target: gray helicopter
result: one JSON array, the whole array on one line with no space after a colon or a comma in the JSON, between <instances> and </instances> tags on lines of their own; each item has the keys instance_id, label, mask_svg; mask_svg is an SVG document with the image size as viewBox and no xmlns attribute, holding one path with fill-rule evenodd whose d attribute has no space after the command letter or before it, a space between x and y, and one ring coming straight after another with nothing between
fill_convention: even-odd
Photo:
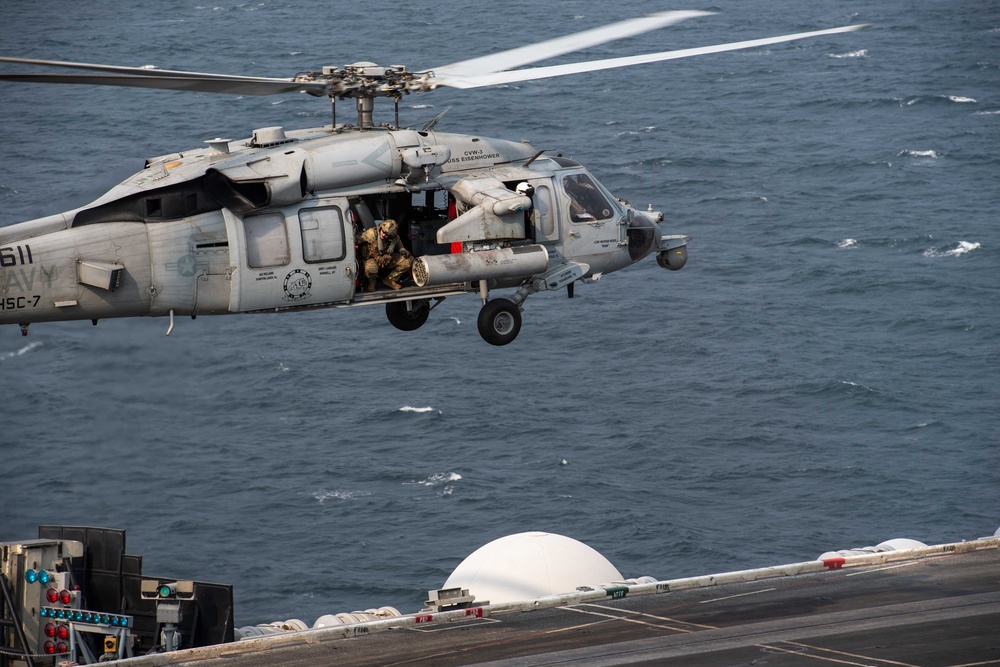
<instances>
[{"instance_id":1,"label":"gray helicopter","mask_svg":"<svg viewBox=\"0 0 1000 667\"><path fill-rule=\"evenodd\" d=\"M0 81L124 86L245 95L267 95L304 92L332 100L333 118L329 126L291 131L278 127L259 127L246 140L212 139L204 147L148 158L143 169L85 207L0 228L0 324L19 324L24 336L33 322L167 315L171 334L175 315L279 312L383 304L390 324L407 331L422 327L433 308L448 296L477 292L483 303L478 319L479 332L488 343L505 346L520 333L522 304L532 293L565 288L571 297L576 281L590 283L655 253L659 266L674 271L686 265L688 236L663 233L663 213L637 209L602 186L580 163L519 142L434 131L439 116L418 130L399 127L398 102L404 94L429 92L439 87L469 89L741 49L861 29L857 25L684 50L535 68L513 69L563 54L667 26L711 12L669 10L474 59L420 71L365 62L302 73L292 78L269 78L1 57L9 63L89 70L90 74L0 73ZM364 266L358 248L365 231L391 218L413 263L406 278L363 288ZM375 97L395 100L395 124L376 124L373 119ZM336 100L355 99L357 124L337 124ZM491 290L515 289L509 297L490 298Z\"/></svg>"}]
</instances>

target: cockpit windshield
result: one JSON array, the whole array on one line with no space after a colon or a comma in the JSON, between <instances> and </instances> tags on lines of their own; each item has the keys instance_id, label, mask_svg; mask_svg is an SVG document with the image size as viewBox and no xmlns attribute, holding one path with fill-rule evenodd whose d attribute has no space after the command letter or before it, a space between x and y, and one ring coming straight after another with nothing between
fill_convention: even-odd
<instances>
[{"instance_id":1,"label":"cockpit windshield","mask_svg":"<svg viewBox=\"0 0 1000 667\"><path fill-rule=\"evenodd\" d=\"M563 178L563 187L569 198L570 206L570 217L573 222L591 222L607 220L614 216L615 207L609 200L603 191L590 175L586 173L575 173L567 175Z\"/></svg>"}]
</instances>

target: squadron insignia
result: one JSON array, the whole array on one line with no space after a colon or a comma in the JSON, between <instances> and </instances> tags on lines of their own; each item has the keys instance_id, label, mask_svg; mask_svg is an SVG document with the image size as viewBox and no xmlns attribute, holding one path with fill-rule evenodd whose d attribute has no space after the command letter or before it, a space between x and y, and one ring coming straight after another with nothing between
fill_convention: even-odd
<instances>
[{"instance_id":1,"label":"squadron insignia","mask_svg":"<svg viewBox=\"0 0 1000 667\"><path fill-rule=\"evenodd\" d=\"M284 291L285 295L284 299L290 301L298 301L304 299L309 296L311 292L312 282L310 274L302 269L295 269L288 273L284 280Z\"/></svg>"}]
</instances>

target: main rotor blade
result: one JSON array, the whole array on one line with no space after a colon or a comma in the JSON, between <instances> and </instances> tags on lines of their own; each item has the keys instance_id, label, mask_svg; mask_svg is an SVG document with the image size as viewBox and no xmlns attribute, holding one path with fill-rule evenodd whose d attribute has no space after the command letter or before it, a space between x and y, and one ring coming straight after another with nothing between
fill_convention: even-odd
<instances>
[{"instance_id":1,"label":"main rotor blade","mask_svg":"<svg viewBox=\"0 0 1000 667\"><path fill-rule=\"evenodd\" d=\"M155 69L70 62L0 57L1 62L90 70L117 74L122 76L107 74L20 74L0 73L0 81L121 86L244 95L268 95L303 91L319 95L327 94L327 85L321 82L298 82L293 79L270 78Z\"/></svg>"},{"instance_id":2,"label":"main rotor blade","mask_svg":"<svg viewBox=\"0 0 1000 667\"><path fill-rule=\"evenodd\" d=\"M506 70L608 42L633 36L678 23L690 18L710 15L714 12L686 10L661 12L567 35L537 43L430 69L436 77L446 78L455 77L472 77Z\"/></svg>"},{"instance_id":3,"label":"main rotor blade","mask_svg":"<svg viewBox=\"0 0 1000 667\"><path fill-rule=\"evenodd\" d=\"M206 78L169 77L158 76L142 77L136 76L49 74L0 74L0 81L45 83L54 84L80 84L133 87L242 95L255 95L259 96L302 91L323 95L327 91L324 84L286 80L260 80L228 79L224 77Z\"/></svg>"},{"instance_id":4,"label":"main rotor blade","mask_svg":"<svg viewBox=\"0 0 1000 667\"><path fill-rule=\"evenodd\" d=\"M477 76L455 77L446 77L432 79L432 85L465 89L567 75L662 61L756 47L825 35L855 31L867 27L868 23L835 28L725 44L625 57L503 72L496 72Z\"/></svg>"},{"instance_id":5,"label":"main rotor blade","mask_svg":"<svg viewBox=\"0 0 1000 667\"><path fill-rule=\"evenodd\" d=\"M7 57L0 57L0 62L8 62L22 64L47 66L88 70L112 73L145 76L175 77L180 76L191 78L214 78L256 80L264 79L271 80L278 80L265 77L257 77L186 71L166 70L150 67L135 67L73 62Z\"/></svg>"}]
</instances>

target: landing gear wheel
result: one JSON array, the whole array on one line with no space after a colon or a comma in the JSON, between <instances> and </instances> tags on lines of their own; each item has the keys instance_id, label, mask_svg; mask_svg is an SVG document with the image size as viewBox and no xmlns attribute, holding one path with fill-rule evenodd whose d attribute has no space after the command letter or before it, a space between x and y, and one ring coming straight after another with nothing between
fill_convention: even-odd
<instances>
[{"instance_id":1,"label":"landing gear wheel","mask_svg":"<svg viewBox=\"0 0 1000 667\"><path fill-rule=\"evenodd\" d=\"M386 316L390 323L396 328L403 331L412 331L421 327L428 319L430 310L429 301L425 299L421 300L391 302L386 304Z\"/></svg>"},{"instance_id":2,"label":"landing gear wheel","mask_svg":"<svg viewBox=\"0 0 1000 667\"><path fill-rule=\"evenodd\" d=\"M498 298L488 302L481 308L478 318L478 327L480 334L485 341L496 346L506 345L516 339L521 327L521 314L517 306L510 299Z\"/></svg>"}]
</instances>

